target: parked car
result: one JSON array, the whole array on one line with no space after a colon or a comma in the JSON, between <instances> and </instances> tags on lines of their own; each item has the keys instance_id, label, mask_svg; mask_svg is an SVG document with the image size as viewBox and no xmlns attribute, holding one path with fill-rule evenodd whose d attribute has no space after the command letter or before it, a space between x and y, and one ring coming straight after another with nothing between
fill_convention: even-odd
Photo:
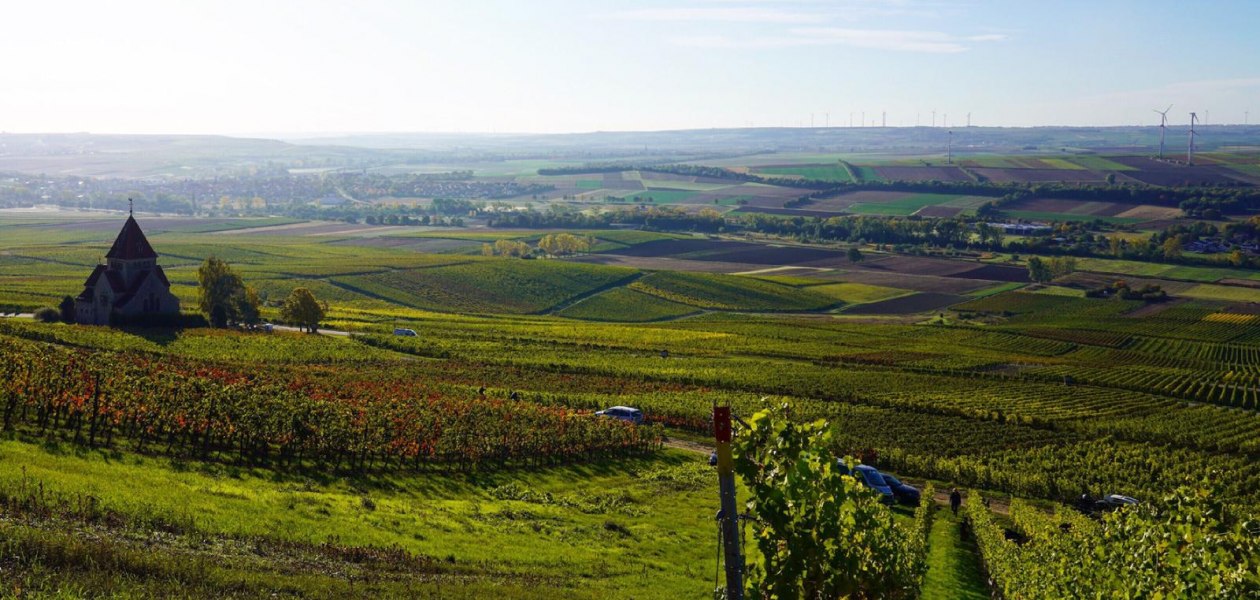
<instances>
[{"instance_id":1,"label":"parked car","mask_svg":"<svg viewBox=\"0 0 1260 600\"><path fill-rule=\"evenodd\" d=\"M851 471L842 459L837 459L837 465L843 474L851 474L862 484L877 492L881 495L880 501L886 504L893 504L896 500L892 490L882 474L876 469L867 465L859 465Z\"/></svg>"},{"instance_id":2,"label":"parked car","mask_svg":"<svg viewBox=\"0 0 1260 600\"><path fill-rule=\"evenodd\" d=\"M1115 510L1122 507L1139 504L1139 501L1131 497L1117 494L1111 494L1095 499L1084 493L1077 501L1077 509L1084 513L1094 515Z\"/></svg>"},{"instance_id":3,"label":"parked car","mask_svg":"<svg viewBox=\"0 0 1260 600\"><path fill-rule=\"evenodd\" d=\"M1137 500L1131 497L1117 494L1112 494L1103 497L1095 502L1095 509L1101 511L1108 511L1127 506L1139 504Z\"/></svg>"},{"instance_id":4,"label":"parked car","mask_svg":"<svg viewBox=\"0 0 1260 600\"><path fill-rule=\"evenodd\" d=\"M393 335L397 336L410 337L417 337L418 335L414 330L405 328L397 328L393 331Z\"/></svg>"},{"instance_id":5,"label":"parked car","mask_svg":"<svg viewBox=\"0 0 1260 600\"><path fill-rule=\"evenodd\" d=\"M921 494L919 489L904 483L891 474L883 473L881 474L891 490L895 498L899 503L914 506L918 506L920 502L920 498Z\"/></svg>"},{"instance_id":6,"label":"parked car","mask_svg":"<svg viewBox=\"0 0 1260 600\"><path fill-rule=\"evenodd\" d=\"M642 423L644 419L642 411L631 407L621 406L615 406L595 413L596 416L610 417L638 424Z\"/></svg>"}]
</instances>

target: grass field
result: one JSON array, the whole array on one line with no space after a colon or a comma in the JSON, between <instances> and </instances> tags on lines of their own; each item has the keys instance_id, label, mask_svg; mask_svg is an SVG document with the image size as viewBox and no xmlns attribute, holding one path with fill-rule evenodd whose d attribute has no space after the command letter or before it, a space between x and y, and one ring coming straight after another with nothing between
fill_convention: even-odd
<instances>
[{"instance_id":1,"label":"grass field","mask_svg":"<svg viewBox=\"0 0 1260 600\"><path fill-rule=\"evenodd\" d=\"M633 322L640 321L647 322L681 317L699 312L696 307L667 300L656 296L625 288L615 288L579 302L557 313L560 316L587 320Z\"/></svg>"},{"instance_id":2,"label":"grass field","mask_svg":"<svg viewBox=\"0 0 1260 600\"><path fill-rule=\"evenodd\" d=\"M468 475L380 476L346 479L316 473L298 474L212 464L171 461L127 453L77 452L71 447L0 441L0 490L37 489L47 497L91 494L102 508L132 517L176 523L207 536L224 535L248 538L264 533L269 539L316 544L329 542L349 546L395 547L450 564L452 573L442 584L451 593L488 584L527 589L519 574L555 593L600 598L629 591L638 598L699 597L694 580L712 568L711 521L718 497L701 483L708 465L695 453L667 452L655 459L511 473ZM679 473L679 480L656 482L644 475L663 471ZM554 500L545 502L533 497L548 495ZM416 574L415 585L426 579Z\"/></svg>"},{"instance_id":3,"label":"grass field","mask_svg":"<svg viewBox=\"0 0 1260 600\"><path fill-rule=\"evenodd\" d=\"M820 165L807 165L787 167L762 167L756 169L755 173L771 176L798 176L802 178L828 181L847 182L852 181L846 168L833 164L824 164Z\"/></svg>"},{"instance_id":4,"label":"grass field","mask_svg":"<svg viewBox=\"0 0 1260 600\"><path fill-rule=\"evenodd\" d=\"M966 197L959 195L922 193L909 195L889 202L873 203L858 203L850 206L846 211L858 214L905 216L911 215L926 207L946 204Z\"/></svg>"},{"instance_id":5,"label":"grass field","mask_svg":"<svg viewBox=\"0 0 1260 600\"><path fill-rule=\"evenodd\" d=\"M645 191L632 193L620 197L627 202L661 204L670 204L682 202L696 195L699 192L692 190L664 189L650 189Z\"/></svg>"},{"instance_id":6,"label":"grass field","mask_svg":"<svg viewBox=\"0 0 1260 600\"><path fill-rule=\"evenodd\" d=\"M1223 267L1211 267L1185 266L1122 260L1090 258L1082 258L1077 260L1079 268L1083 270L1134 276L1151 277L1163 277L1173 279L1211 283L1226 278L1249 279L1259 279L1260 275L1252 270Z\"/></svg>"},{"instance_id":7,"label":"grass field","mask_svg":"<svg viewBox=\"0 0 1260 600\"><path fill-rule=\"evenodd\" d=\"M1178 294L1187 297L1201 299L1229 301L1233 302L1260 303L1260 289L1206 284L1200 284Z\"/></svg>"},{"instance_id":8,"label":"grass field","mask_svg":"<svg viewBox=\"0 0 1260 600\"><path fill-rule=\"evenodd\" d=\"M816 285L807 288L811 291L823 294L829 297L847 304L855 304L875 302L907 294L906 290L888 287L857 283L835 283L833 284Z\"/></svg>"}]
</instances>

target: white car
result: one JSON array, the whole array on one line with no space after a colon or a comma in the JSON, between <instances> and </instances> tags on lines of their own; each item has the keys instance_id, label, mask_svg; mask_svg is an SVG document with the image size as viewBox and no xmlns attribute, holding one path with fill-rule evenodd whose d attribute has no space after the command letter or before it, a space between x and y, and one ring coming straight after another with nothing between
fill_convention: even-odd
<instances>
[{"instance_id":1,"label":"white car","mask_svg":"<svg viewBox=\"0 0 1260 600\"><path fill-rule=\"evenodd\" d=\"M594 415L614 418L638 424L642 423L644 419L643 413L639 409L623 406L616 406L597 412Z\"/></svg>"}]
</instances>

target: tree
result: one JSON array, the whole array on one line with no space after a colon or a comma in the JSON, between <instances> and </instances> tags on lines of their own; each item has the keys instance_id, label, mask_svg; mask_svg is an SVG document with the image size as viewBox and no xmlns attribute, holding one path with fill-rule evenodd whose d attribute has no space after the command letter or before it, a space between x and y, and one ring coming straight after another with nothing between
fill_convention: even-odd
<instances>
[{"instance_id":1,"label":"tree","mask_svg":"<svg viewBox=\"0 0 1260 600\"><path fill-rule=\"evenodd\" d=\"M754 540L763 559L752 561L747 582L748 598L897 598L913 596L925 567L924 555L911 534L895 524L890 510L880 503L876 493L862 485L837 464L837 456L831 451L833 431L827 422L799 423L787 417L789 406L785 404L772 411L764 410L753 416L735 439L735 467L751 495L746 506L753 515ZM857 466L852 458L845 459L846 465Z\"/></svg>"},{"instance_id":2,"label":"tree","mask_svg":"<svg viewBox=\"0 0 1260 600\"><path fill-rule=\"evenodd\" d=\"M1247 259L1240 249L1234 249L1229 256L1229 260L1230 264L1236 267L1241 267L1246 265Z\"/></svg>"},{"instance_id":3,"label":"tree","mask_svg":"<svg viewBox=\"0 0 1260 600\"><path fill-rule=\"evenodd\" d=\"M35 319L44 323L54 323L60 320L61 315L59 310L51 307L41 307L33 313Z\"/></svg>"},{"instance_id":4,"label":"tree","mask_svg":"<svg viewBox=\"0 0 1260 600\"><path fill-rule=\"evenodd\" d=\"M847 252L847 257L850 262L854 263L860 262L865 259L863 253L856 247L850 247Z\"/></svg>"},{"instance_id":5,"label":"tree","mask_svg":"<svg viewBox=\"0 0 1260 600\"><path fill-rule=\"evenodd\" d=\"M500 256L521 257L528 256L532 251L529 245L523 242L502 239L495 242L493 248L493 253Z\"/></svg>"},{"instance_id":6,"label":"tree","mask_svg":"<svg viewBox=\"0 0 1260 600\"><path fill-rule=\"evenodd\" d=\"M1077 261L1075 257L1067 256L1056 256L1050 260L1049 265L1050 274L1052 279L1063 277L1072 273L1077 269Z\"/></svg>"},{"instance_id":7,"label":"tree","mask_svg":"<svg viewBox=\"0 0 1260 600\"><path fill-rule=\"evenodd\" d=\"M1182 244L1178 236L1171 236L1163 242L1161 249L1164 257L1168 259L1176 259L1182 257Z\"/></svg>"},{"instance_id":8,"label":"tree","mask_svg":"<svg viewBox=\"0 0 1260 600\"><path fill-rule=\"evenodd\" d=\"M235 296L235 305L236 319L247 324L254 325L260 321L260 308L262 301L257 291L251 286L244 286L243 293Z\"/></svg>"},{"instance_id":9,"label":"tree","mask_svg":"<svg viewBox=\"0 0 1260 600\"><path fill-rule=\"evenodd\" d=\"M281 316L285 321L299 326L309 332L314 333L318 324L325 316L326 307L317 300L309 289L302 287L294 289L287 298L281 310Z\"/></svg>"},{"instance_id":10,"label":"tree","mask_svg":"<svg viewBox=\"0 0 1260 600\"><path fill-rule=\"evenodd\" d=\"M64 323L74 323L76 319L75 300L72 296L66 295L59 304L60 318Z\"/></svg>"},{"instance_id":11,"label":"tree","mask_svg":"<svg viewBox=\"0 0 1260 600\"><path fill-rule=\"evenodd\" d=\"M197 276L199 289L198 308L209 317L212 327L224 327L231 321L254 323L258 321L260 300L256 291L245 285L239 276L235 274L226 262L212 255L206 259L198 270Z\"/></svg>"},{"instance_id":12,"label":"tree","mask_svg":"<svg viewBox=\"0 0 1260 600\"><path fill-rule=\"evenodd\" d=\"M1052 280L1054 277L1050 267L1040 258L1035 256L1028 259L1027 265L1030 279L1035 282L1040 283L1046 283Z\"/></svg>"}]
</instances>

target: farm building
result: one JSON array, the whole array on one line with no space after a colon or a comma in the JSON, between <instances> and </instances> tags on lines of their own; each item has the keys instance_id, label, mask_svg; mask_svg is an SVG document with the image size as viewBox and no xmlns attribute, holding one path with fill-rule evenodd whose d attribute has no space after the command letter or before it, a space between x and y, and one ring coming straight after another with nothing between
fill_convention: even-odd
<instances>
[{"instance_id":1,"label":"farm building","mask_svg":"<svg viewBox=\"0 0 1260 600\"><path fill-rule=\"evenodd\" d=\"M158 256L150 244L133 216L129 216L106 256L106 264L97 265L86 281L84 291L76 298L75 307L76 323L106 325L120 317L129 320L140 320L146 315L170 315L179 313L179 301L170 291L170 284L161 267L156 264Z\"/></svg>"}]
</instances>

